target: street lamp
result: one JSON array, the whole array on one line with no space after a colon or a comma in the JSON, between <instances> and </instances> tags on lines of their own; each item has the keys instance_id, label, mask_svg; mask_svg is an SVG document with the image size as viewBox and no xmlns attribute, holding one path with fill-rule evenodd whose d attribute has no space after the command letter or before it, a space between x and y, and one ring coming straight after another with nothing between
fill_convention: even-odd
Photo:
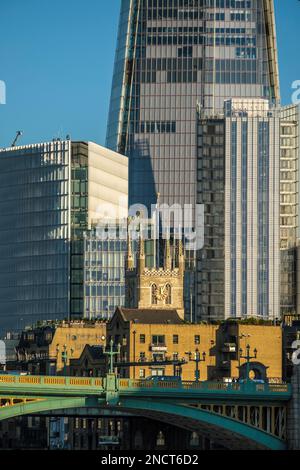
<instances>
[{"instance_id":1,"label":"street lamp","mask_svg":"<svg viewBox=\"0 0 300 470\"><path fill-rule=\"evenodd\" d=\"M249 382L250 380L249 373L250 375L250 363L251 359L255 359L257 358L257 354L258 352L256 348L253 351L254 355L252 357L250 354L250 346L249 343L246 347L246 355L242 356L243 351L241 347L239 351L240 353L240 359L245 359L246 361L246 382Z\"/></svg>"},{"instance_id":2,"label":"street lamp","mask_svg":"<svg viewBox=\"0 0 300 470\"><path fill-rule=\"evenodd\" d=\"M69 353L67 349L67 345L65 344L63 345L63 349L61 352L61 357L64 367L64 376L67 376L67 367L69 355ZM60 347L58 343L57 345L56 348L57 358L60 351ZM72 356L74 352L73 348L71 348L70 351L70 356Z\"/></svg>"},{"instance_id":3,"label":"street lamp","mask_svg":"<svg viewBox=\"0 0 300 470\"><path fill-rule=\"evenodd\" d=\"M108 356L109 356L110 364L109 370L109 374L113 374L114 372L114 356L116 355L120 356L121 348L121 344L118 344L117 351L114 351L114 342L112 339L110 342L110 348L108 351L104 351L104 354Z\"/></svg>"},{"instance_id":4,"label":"street lamp","mask_svg":"<svg viewBox=\"0 0 300 470\"><path fill-rule=\"evenodd\" d=\"M200 374L199 365L200 362L204 362L206 359L206 353L204 352L202 353L202 357L201 359L201 355L198 349L197 348L194 354L194 358L192 358L193 353L191 352L187 352L184 354L188 355L189 361L191 362L195 362L195 381L198 382L199 382L200 378Z\"/></svg>"}]
</instances>

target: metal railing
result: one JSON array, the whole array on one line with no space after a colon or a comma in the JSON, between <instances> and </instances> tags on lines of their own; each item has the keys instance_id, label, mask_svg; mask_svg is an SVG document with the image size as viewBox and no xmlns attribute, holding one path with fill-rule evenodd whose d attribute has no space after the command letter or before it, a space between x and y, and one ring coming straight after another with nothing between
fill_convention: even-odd
<instances>
[{"instance_id":1,"label":"metal railing","mask_svg":"<svg viewBox=\"0 0 300 470\"><path fill-rule=\"evenodd\" d=\"M139 380L123 378L118 378L117 384L120 391L131 390L156 389L162 389L182 391L193 391L197 390L205 392L216 392L221 391L239 393L269 393L284 394L291 393L291 388L290 384L282 383L273 383L239 382L232 382L228 383L224 382L202 381L204 382L162 380L158 379L148 380L143 379ZM92 378L86 377L71 377L49 376L20 376L0 375L0 389L2 384L7 388L14 385L18 388L25 386L42 387L44 386L56 388L62 387L95 388L104 390L106 381L105 377Z\"/></svg>"},{"instance_id":2,"label":"metal railing","mask_svg":"<svg viewBox=\"0 0 300 470\"><path fill-rule=\"evenodd\" d=\"M29 385L35 385L60 386L69 386L92 387L103 387L103 377L96 378L80 377L71 377L49 376L18 376L0 375L0 389L2 384Z\"/></svg>"}]
</instances>

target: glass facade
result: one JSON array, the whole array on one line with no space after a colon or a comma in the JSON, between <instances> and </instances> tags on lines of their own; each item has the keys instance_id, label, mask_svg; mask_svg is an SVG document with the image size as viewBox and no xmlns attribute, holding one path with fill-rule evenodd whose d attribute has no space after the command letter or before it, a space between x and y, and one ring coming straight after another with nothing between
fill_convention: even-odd
<instances>
[{"instance_id":1,"label":"glass facade","mask_svg":"<svg viewBox=\"0 0 300 470\"><path fill-rule=\"evenodd\" d=\"M270 195L269 166L271 165L269 152L270 142L270 124L267 120L258 124L258 277L257 281L258 297L258 310L262 316L267 317L269 310L269 261L269 223Z\"/></svg>"},{"instance_id":2,"label":"glass facade","mask_svg":"<svg viewBox=\"0 0 300 470\"><path fill-rule=\"evenodd\" d=\"M293 314L299 311L299 296L297 300L297 272L296 267L298 263L297 246L297 241L299 238L299 109L299 105L294 105L281 108L281 134L280 183L280 212L281 258L281 314Z\"/></svg>"},{"instance_id":3,"label":"glass facade","mask_svg":"<svg viewBox=\"0 0 300 470\"><path fill-rule=\"evenodd\" d=\"M0 231L0 331L19 329L38 320L59 319L67 318L69 314L69 295L70 215L71 202L70 173L71 150L69 142L56 142L0 151L0 209L2 220Z\"/></svg>"},{"instance_id":4,"label":"glass facade","mask_svg":"<svg viewBox=\"0 0 300 470\"><path fill-rule=\"evenodd\" d=\"M84 309L83 301L84 261L84 242L83 244L84 233L88 228L88 202L89 196L88 191L89 157L89 152L87 143L72 143L72 167L71 171L72 185L71 227L71 256L70 260L71 272L71 303L70 307L72 316L82 317Z\"/></svg>"},{"instance_id":5,"label":"glass facade","mask_svg":"<svg viewBox=\"0 0 300 470\"><path fill-rule=\"evenodd\" d=\"M224 252L225 246L224 242L225 238L225 125L224 120L218 119L199 119L198 136L198 187L197 202L205 207L204 233L205 247L198 253L197 266L197 282L196 286L197 296L196 303L199 317L207 320L223 318L225 309L224 300L225 293L224 288L224 279L225 263Z\"/></svg>"},{"instance_id":6,"label":"glass facade","mask_svg":"<svg viewBox=\"0 0 300 470\"><path fill-rule=\"evenodd\" d=\"M6 331L19 330L38 321L75 318L84 316L86 239L84 235L91 227L91 221L105 206L109 194L110 211L119 210L123 217L127 215L128 162L126 158L90 142L52 141L54 142L0 150L1 188L0 209L3 223L0 230L0 334ZM112 295L117 305L124 295L122 284L124 276L124 261L111 255L111 250L120 255L125 246L118 246L102 246L99 255L99 262L102 255L109 278L113 275L117 285L113 293L103 287L97 294L105 305L105 295L109 306Z\"/></svg>"},{"instance_id":7,"label":"glass facade","mask_svg":"<svg viewBox=\"0 0 300 470\"><path fill-rule=\"evenodd\" d=\"M117 306L125 306L125 263L127 252L127 244L126 240L114 239L103 240L103 238L97 236L97 230L96 228L86 233L84 239L84 317L91 319L97 318L106 319L110 319L114 313Z\"/></svg>"},{"instance_id":8,"label":"glass facade","mask_svg":"<svg viewBox=\"0 0 300 470\"><path fill-rule=\"evenodd\" d=\"M277 98L271 72L277 67L271 60L268 39L273 23L270 22L272 3L264 0L145 0L135 1L123 0L122 3L107 136L107 146L129 156L130 172L129 203L155 204L158 191L162 202L173 204L196 203L196 108L198 103L202 112L208 115L223 111L224 100L233 97L266 98L273 100Z\"/></svg>"},{"instance_id":9,"label":"glass facade","mask_svg":"<svg viewBox=\"0 0 300 470\"><path fill-rule=\"evenodd\" d=\"M278 109L269 109L268 100L247 100L230 100L225 106L225 115L223 119L199 119L198 157L198 202L205 204L204 247L198 254L197 281L197 307L202 319L213 320L232 317L238 318L256 316L264 318L280 318L279 298L280 276L279 270L280 246L279 215L279 155L280 119Z\"/></svg>"}]
</instances>

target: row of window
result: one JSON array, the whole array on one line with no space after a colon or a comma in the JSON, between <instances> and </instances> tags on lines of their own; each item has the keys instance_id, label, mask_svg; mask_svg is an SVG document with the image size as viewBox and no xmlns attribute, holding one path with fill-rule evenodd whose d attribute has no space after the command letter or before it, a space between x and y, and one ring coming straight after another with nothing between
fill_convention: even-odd
<instances>
[{"instance_id":1,"label":"row of window","mask_svg":"<svg viewBox=\"0 0 300 470\"><path fill-rule=\"evenodd\" d=\"M138 123L136 123L136 133L176 133L176 122L174 121L142 121Z\"/></svg>"},{"instance_id":2,"label":"row of window","mask_svg":"<svg viewBox=\"0 0 300 470\"><path fill-rule=\"evenodd\" d=\"M114 285L110 284L106 285L100 285L96 286L94 285L85 287L85 293L86 297L97 297L101 298L103 295L103 297L112 296L112 297L117 296L121 296L125 294L125 288L124 281L119 281L119 284Z\"/></svg>"},{"instance_id":3,"label":"row of window","mask_svg":"<svg viewBox=\"0 0 300 470\"><path fill-rule=\"evenodd\" d=\"M207 32L211 33L215 32L217 34L246 34L246 28L206 28L202 26L195 26L193 27L151 27L147 28L148 34L156 33L161 34L170 34L175 33L173 34L192 33L207 33Z\"/></svg>"},{"instance_id":4,"label":"row of window","mask_svg":"<svg viewBox=\"0 0 300 470\"><path fill-rule=\"evenodd\" d=\"M256 84L257 82L257 77L256 72L248 73L243 73L217 72L216 75L216 83L221 84Z\"/></svg>"},{"instance_id":5,"label":"row of window","mask_svg":"<svg viewBox=\"0 0 300 470\"><path fill-rule=\"evenodd\" d=\"M197 8L201 8L205 7L210 8L251 8L251 0L171 0L148 0L148 8Z\"/></svg>"},{"instance_id":6,"label":"row of window","mask_svg":"<svg viewBox=\"0 0 300 470\"><path fill-rule=\"evenodd\" d=\"M166 346L166 340L165 335L152 335L151 338L151 344L154 346ZM140 344L146 344L146 335L144 334L140 334L139 339ZM179 344L179 335L174 334L172 340L174 345L175 344ZM200 335L194 335L194 344L199 346L200 342Z\"/></svg>"},{"instance_id":7,"label":"row of window","mask_svg":"<svg viewBox=\"0 0 300 470\"><path fill-rule=\"evenodd\" d=\"M200 11L196 9L192 10L188 10L164 9L161 8L157 9L148 9L148 20L150 21L163 19L186 20L190 20L225 21L225 14L220 12L216 13L216 14L205 11ZM230 21L251 21L252 16L251 12L231 12L230 17Z\"/></svg>"},{"instance_id":8,"label":"row of window","mask_svg":"<svg viewBox=\"0 0 300 470\"><path fill-rule=\"evenodd\" d=\"M172 46L181 45L215 45L220 46L222 45L227 46L231 46L238 45L236 46L256 45L256 37L245 37L219 36L213 37L207 36L207 31L204 36L200 35L188 35L184 36L175 34L166 36L162 35L155 35L147 37L147 46L166 45L174 45Z\"/></svg>"}]
</instances>

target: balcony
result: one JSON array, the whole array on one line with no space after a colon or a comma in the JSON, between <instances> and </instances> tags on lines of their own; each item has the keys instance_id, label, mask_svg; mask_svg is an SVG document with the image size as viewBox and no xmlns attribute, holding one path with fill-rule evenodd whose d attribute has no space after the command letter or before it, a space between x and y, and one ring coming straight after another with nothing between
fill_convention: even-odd
<instances>
[{"instance_id":1,"label":"balcony","mask_svg":"<svg viewBox=\"0 0 300 470\"><path fill-rule=\"evenodd\" d=\"M150 351L155 352L167 352L167 346L164 344L151 344L150 347Z\"/></svg>"}]
</instances>

